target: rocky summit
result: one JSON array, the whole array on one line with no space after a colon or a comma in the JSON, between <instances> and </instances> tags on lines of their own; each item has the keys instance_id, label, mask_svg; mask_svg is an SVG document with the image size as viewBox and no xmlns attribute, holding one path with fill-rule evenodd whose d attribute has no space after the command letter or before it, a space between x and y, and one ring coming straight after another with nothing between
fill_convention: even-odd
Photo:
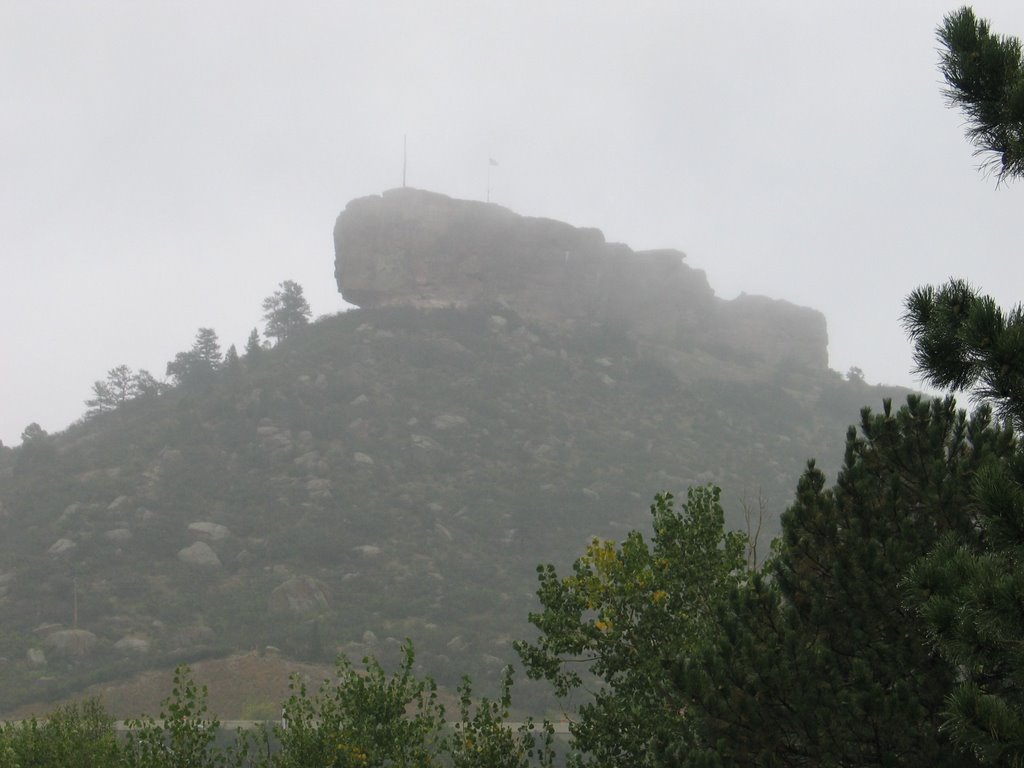
<instances>
[{"instance_id":1,"label":"rocky summit","mask_svg":"<svg viewBox=\"0 0 1024 768\"><path fill-rule=\"evenodd\" d=\"M685 254L676 250L634 251L624 244L607 242L600 229L576 227L549 219L522 216L495 204L456 199L423 190L400 188L352 201L338 217L334 232L336 281L345 299L363 308L401 304L423 307L462 307L475 304L495 304L511 309L525 318L568 324L587 322L610 323L652 342L676 346L696 346L750 358L750 362L772 366L782 363L824 371L828 365L826 320L822 313L779 300L746 295L727 301L716 297L703 271L687 266Z\"/></svg>"},{"instance_id":2,"label":"rocky summit","mask_svg":"<svg viewBox=\"0 0 1024 768\"><path fill-rule=\"evenodd\" d=\"M830 472L840 465L846 429L862 408L904 394L828 370L825 321L820 313L759 296L722 301L679 251L638 252L607 242L600 232L418 190L402 189L353 201L337 219L335 272L342 294L361 307L300 325L272 347L253 343L245 352L87 415L64 432L49 435L36 425L17 449L0 446L0 712L179 663L272 649L287 659L329 662L338 651L394 663L411 637L423 671L454 687L465 673L492 690L517 638L528 637L540 562L568 570L593 537L620 540L632 529L650 532L649 506L656 493L712 483L721 487L729 526L759 531L762 556L809 457Z\"/></svg>"}]
</instances>

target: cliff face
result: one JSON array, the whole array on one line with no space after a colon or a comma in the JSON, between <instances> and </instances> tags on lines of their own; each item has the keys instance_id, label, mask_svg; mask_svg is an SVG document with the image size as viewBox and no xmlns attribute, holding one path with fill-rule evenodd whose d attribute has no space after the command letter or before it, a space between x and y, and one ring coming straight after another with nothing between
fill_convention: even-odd
<instances>
[{"instance_id":1,"label":"cliff face","mask_svg":"<svg viewBox=\"0 0 1024 768\"><path fill-rule=\"evenodd\" d=\"M783 363L818 369L828 368L826 320L821 312L762 297L743 296L728 302L716 297L703 272L686 266L683 252L668 250L634 252L625 245L606 242L602 232L547 219L524 217L494 204L459 200L420 190L403 188L351 201L338 218L334 231L337 285L346 300L363 307L394 305L439 306L499 303L526 317L559 323L610 322L654 343L718 350L763 364Z\"/></svg>"}]
</instances>

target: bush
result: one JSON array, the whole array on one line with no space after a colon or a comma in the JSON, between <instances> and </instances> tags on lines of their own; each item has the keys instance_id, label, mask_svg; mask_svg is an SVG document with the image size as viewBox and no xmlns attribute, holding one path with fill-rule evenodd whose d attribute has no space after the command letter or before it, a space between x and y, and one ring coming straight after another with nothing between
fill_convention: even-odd
<instances>
[{"instance_id":1,"label":"bush","mask_svg":"<svg viewBox=\"0 0 1024 768\"><path fill-rule=\"evenodd\" d=\"M34 718L15 724L5 724L0 731L0 768L101 768L118 765L120 749L113 726L113 718L107 714L98 700L91 699L83 702L60 707L41 723Z\"/></svg>"}]
</instances>

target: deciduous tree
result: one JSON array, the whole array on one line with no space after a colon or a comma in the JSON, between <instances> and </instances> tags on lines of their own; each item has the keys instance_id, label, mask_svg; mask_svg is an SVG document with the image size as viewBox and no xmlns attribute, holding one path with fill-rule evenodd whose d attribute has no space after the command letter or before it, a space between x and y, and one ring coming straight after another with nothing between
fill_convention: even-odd
<instances>
[{"instance_id":1,"label":"deciduous tree","mask_svg":"<svg viewBox=\"0 0 1024 768\"><path fill-rule=\"evenodd\" d=\"M568 576L559 577L553 566L539 567L541 612L529 616L541 633L535 642L516 644L530 676L550 680L557 694L563 697L594 679L599 683L592 700L583 705L571 728L576 748L584 752L587 764L607 766L657 766L655 744L666 740L692 747L696 734L685 696L668 682L667 671L678 657L696 654L716 638L718 630L716 607L730 590L747 578L744 535L726 532L718 488L692 488L679 510L670 494L659 495L651 507L653 536L649 543L639 532L631 532L622 543L594 540Z\"/></svg>"}]
</instances>

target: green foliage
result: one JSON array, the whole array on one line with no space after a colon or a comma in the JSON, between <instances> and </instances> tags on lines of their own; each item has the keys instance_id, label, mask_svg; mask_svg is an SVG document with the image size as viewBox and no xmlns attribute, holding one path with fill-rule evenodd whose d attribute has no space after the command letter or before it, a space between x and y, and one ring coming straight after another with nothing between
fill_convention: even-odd
<instances>
[{"instance_id":1,"label":"green foliage","mask_svg":"<svg viewBox=\"0 0 1024 768\"><path fill-rule=\"evenodd\" d=\"M8 723L0 727L0 768L105 768L119 765L120 748L113 726L113 720L95 698L78 703L59 707L41 723L34 718L17 724Z\"/></svg>"},{"instance_id":2,"label":"green foliage","mask_svg":"<svg viewBox=\"0 0 1024 768\"><path fill-rule=\"evenodd\" d=\"M1024 632L1024 456L1018 445L1013 452L992 461L978 473L963 513L973 520L968 533L950 531L906 577L907 600L919 613L939 653L959 671L944 709L944 728L962 748L987 765L1024 765L1024 663L1020 655L1020 639ZM977 399L994 404L1019 436L1024 426L1024 320L1020 306L1004 314L991 297L979 295L963 281L952 281L938 290L928 287L917 290L908 298L906 320L920 369L934 385L972 391Z\"/></svg>"},{"instance_id":3,"label":"green foliage","mask_svg":"<svg viewBox=\"0 0 1024 768\"><path fill-rule=\"evenodd\" d=\"M503 671L499 698L495 700L484 698L477 703L473 703L471 682L467 676L459 686L460 702L460 720L454 724L454 732L444 746L452 768L527 768L535 764L543 768L552 768L555 758L553 726L547 720L539 727L530 718L513 731L507 723L511 704L512 668L507 665Z\"/></svg>"},{"instance_id":4,"label":"green foliage","mask_svg":"<svg viewBox=\"0 0 1024 768\"><path fill-rule=\"evenodd\" d=\"M1024 61L1019 38L992 34L988 21L977 19L971 7L965 7L946 16L937 33L942 48L941 71L948 85L946 92L950 105L961 109L968 119L967 135L977 148L977 154L992 153L990 164L997 172L1000 180L1024 176Z\"/></svg>"},{"instance_id":5,"label":"green foliage","mask_svg":"<svg viewBox=\"0 0 1024 768\"><path fill-rule=\"evenodd\" d=\"M275 338L280 342L293 335L296 330L307 325L312 313L309 305L304 297L302 287L293 281L285 280L280 285L279 289L263 301L264 317L266 321L265 332L266 336Z\"/></svg>"},{"instance_id":6,"label":"green foliage","mask_svg":"<svg viewBox=\"0 0 1024 768\"><path fill-rule=\"evenodd\" d=\"M915 347L914 356L917 369L932 386L957 391L971 391L977 400L993 404L1002 416L1011 420L1018 430L1024 429L1024 310L1018 305L1005 314L991 297L980 295L964 280L952 280L939 287L927 286L914 290L906 300L903 322Z\"/></svg>"},{"instance_id":7,"label":"green foliage","mask_svg":"<svg viewBox=\"0 0 1024 768\"><path fill-rule=\"evenodd\" d=\"M337 660L337 679L324 681L318 692L311 695L303 681L292 679L293 694L284 705L285 724L274 731L282 749L271 761L273 768L305 768L313 765L337 768L391 766L402 768L426 768L435 764L444 736L444 708L437 700L436 684L429 678L419 679L413 674L414 654L412 644L407 642L403 648L403 660L399 669L389 678L376 659L366 658L366 674L360 674L343 654Z\"/></svg>"},{"instance_id":8,"label":"green foliage","mask_svg":"<svg viewBox=\"0 0 1024 768\"><path fill-rule=\"evenodd\" d=\"M541 634L536 642L516 644L531 677L543 677L552 683L558 695L564 697L587 681L578 669L584 668L601 683L592 700L579 709L579 720L571 726L575 745L596 765L642 766L654 764L653 744L671 738L688 744L697 736L683 697L667 683L666 671L677 658L698 655L718 634L716 609L728 592L746 579L746 539L741 533L726 533L719 491L716 487L690 488L686 503L677 511L670 493L657 496L651 510L654 533L650 544L635 530L620 544L595 539L573 566L573 574L561 579L552 565L539 568L541 612L529 615Z\"/></svg>"},{"instance_id":9,"label":"green foliage","mask_svg":"<svg viewBox=\"0 0 1024 768\"><path fill-rule=\"evenodd\" d=\"M255 735L236 732L230 743L219 737L219 719L207 714L207 690L196 686L186 665L175 669L173 688L157 720L150 717L127 721L128 735L117 739L113 721L96 699L58 708L41 723L35 719L0 726L0 768L284 768L391 768L530 768L552 768L556 760L553 725L546 721L539 726L531 718L514 729L508 724L513 671L504 669L499 700L474 700L468 677L459 685L461 719L448 727L432 680L413 675L414 657L411 643L406 642L399 670L389 677L373 657L365 659L366 673L357 672L345 657L339 657L336 680L326 680L314 696L299 678L292 679L292 695L281 709L283 721L271 731L261 726Z\"/></svg>"},{"instance_id":10,"label":"green foliage","mask_svg":"<svg viewBox=\"0 0 1024 768\"><path fill-rule=\"evenodd\" d=\"M957 675L956 667L934 654L927 635L903 600L899 581L946 533L969 539L975 523L968 511L975 476L991 462L1005 460L1014 450L1011 434L992 426L986 409L969 418L949 400L928 402L910 396L906 406L894 413L887 401L882 413L863 412L860 437L852 429L848 436L846 461L834 486L827 489L824 476L812 463L798 487L796 500L783 517L783 535L765 573L734 593L718 612L724 632L704 656L682 662L678 681L697 709L707 749L694 754L678 743L665 751L686 764L759 765L970 765L970 759L953 751L940 729L944 701Z\"/></svg>"},{"instance_id":11,"label":"green foliage","mask_svg":"<svg viewBox=\"0 0 1024 768\"><path fill-rule=\"evenodd\" d=\"M179 386L157 397L138 397L116 410L8 452L0 472L0 574L8 578L3 630L28 638L41 622L70 622L72 577L80 583L81 626L101 636L97 657L78 665L51 658L45 673L27 664L25 647L12 654L0 680L0 710L146 667L195 657L165 655L181 647L187 654L275 645L291 656L332 659L340 647L353 657L382 653L384 646L356 647L368 629L382 639L416 636L418 657L442 685L455 688L464 673L494 689L502 665L515 658L507 644L532 606L536 561L568 570L586 534L606 538L649 526L647 503L658 489L715 481L722 485L728 527L743 527L736 503L745 487L762 489L768 499L766 537L778 532L778 512L808 454L819 455L825 468L839 464L843 429L864 393L838 377L793 373L783 386L751 379L733 382L711 380L704 360L688 366L697 381L681 381L666 363L621 334L602 347L600 327L584 333L523 320L503 308L432 309L390 307L351 312L317 321L286 343L242 358L239 372L224 366L198 386ZM330 600L315 623L268 609L283 569L322 580ZM178 561L177 552L196 540L187 526L198 520L227 525L229 536L210 543L223 565L198 574ZM113 648L112 628L150 639L150 653L131 658ZM180 642L178 633L200 624L214 633ZM61 537L76 547L57 557L47 551ZM508 320L502 333L492 330L495 311ZM107 532L126 528L132 538L116 542ZM459 636L466 649L454 655L447 644ZM525 685L518 696L533 696L541 685ZM362 554L362 545L380 547L380 555ZM356 452L372 457L373 465L356 461ZM154 619L169 629L154 632Z\"/></svg>"},{"instance_id":12,"label":"green foliage","mask_svg":"<svg viewBox=\"0 0 1024 768\"><path fill-rule=\"evenodd\" d=\"M193 680L189 667L182 665L175 669L171 694L163 703L158 721L148 717L128 721L130 733L124 755L124 768L180 768L185 765L200 768L227 768L243 765L246 755L245 742L240 750L220 750L215 743L220 723L216 715L208 715L206 686L198 687Z\"/></svg>"}]
</instances>

